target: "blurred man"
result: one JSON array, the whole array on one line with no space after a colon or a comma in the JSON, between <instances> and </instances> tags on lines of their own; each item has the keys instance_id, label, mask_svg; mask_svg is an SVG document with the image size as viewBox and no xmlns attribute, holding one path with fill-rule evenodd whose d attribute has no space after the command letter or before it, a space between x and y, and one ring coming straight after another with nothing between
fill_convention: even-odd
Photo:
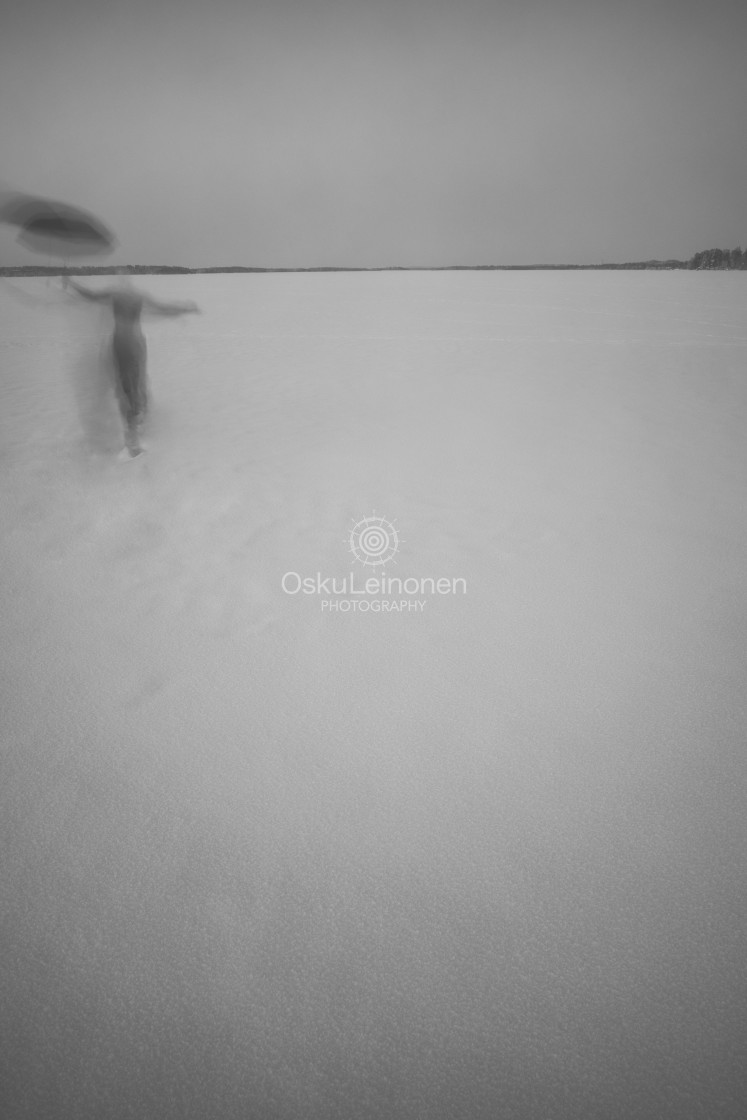
<instances>
[{"instance_id":1,"label":"blurred man","mask_svg":"<svg viewBox=\"0 0 747 1120\"><path fill-rule=\"evenodd\" d=\"M140 322L142 312L165 316L172 316L199 312L197 305L190 301L170 304L161 303L135 288L124 272L120 272L120 283L118 287L92 291L79 285L67 277L63 277L63 286L88 300L110 303L114 318L114 328L111 347L116 392L125 430L125 444L131 458L143 453L140 435L147 408L146 345Z\"/></svg>"}]
</instances>

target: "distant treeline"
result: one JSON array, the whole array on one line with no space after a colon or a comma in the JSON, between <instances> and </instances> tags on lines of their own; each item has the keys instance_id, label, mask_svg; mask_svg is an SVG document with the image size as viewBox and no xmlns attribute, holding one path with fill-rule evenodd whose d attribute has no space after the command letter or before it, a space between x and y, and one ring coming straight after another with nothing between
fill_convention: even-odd
<instances>
[{"instance_id":1,"label":"distant treeline","mask_svg":"<svg viewBox=\"0 0 747 1120\"><path fill-rule=\"evenodd\" d=\"M340 272L478 270L600 270L625 269L630 270L663 269L747 269L747 251L739 248L730 250L712 249L697 253L689 261L674 260L651 260L639 262L587 264L405 266L357 267L335 266L322 266L298 268L283 268L236 266L219 266L203 268L191 268L180 266L152 265L113 266L109 265L46 266L30 265L0 268L0 275L10 276L108 275L124 268L131 274L174 274Z\"/></svg>"},{"instance_id":2,"label":"distant treeline","mask_svg":"<svg viewBox=\"0 0 747 1120\"><path fill-rule=\"evenodd\" d=\"M688 263L688 267L694 269L747 269L747 250L743 251L740 247L730 250L712 249L697 253L691 259Z\"/></svg>"}]
</instances>

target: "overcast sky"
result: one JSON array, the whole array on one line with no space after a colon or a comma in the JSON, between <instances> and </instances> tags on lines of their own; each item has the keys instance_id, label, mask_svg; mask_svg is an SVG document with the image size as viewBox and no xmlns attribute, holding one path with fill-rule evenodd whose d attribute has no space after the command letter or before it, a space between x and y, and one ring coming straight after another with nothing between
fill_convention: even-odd
<instances>
[{"instance_id":1,"label":"overcast sky","mask_svg":"<svg viewBox=\"0 0 747 1120\"><path fill-rule=\"evenodd\" d=\"M747 14L738 0L365 0L28 0L5 1L0 19L0 174L3 184L83 206L111 225L121 241L113 262L213 266L414 265L602 262L689 256L699 249L747 244ZM43 262L15 244L13 230L0 228L0 263Z\"/></svg>"}]
</instances>

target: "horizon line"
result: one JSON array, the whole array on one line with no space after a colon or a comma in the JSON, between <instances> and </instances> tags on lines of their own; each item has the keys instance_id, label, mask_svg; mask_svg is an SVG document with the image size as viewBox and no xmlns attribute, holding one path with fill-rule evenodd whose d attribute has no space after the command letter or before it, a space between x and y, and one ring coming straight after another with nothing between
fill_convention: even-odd
<instances>
[{"instance_id":1,"label":"horizon line","mask_svg":"<svg viewBox=\"0 0 747 1120\"><path fill-rule=\"evenodd\" d=\"M171 272L193 273L200 272L243 272L256 273L279 272L342 271L413 271L468 270L599 269L653 266L686 267L692 258L685 259L669 258L665 259L651 258L646 260L618 262L578 263L484 264L404 265L361 266L351 265L276 266L213 265L190 266L165 264L95 264L83 263L79 265L65 264L50 265L36 264L8 265L0 266L0 273L31 270L48 273L95 272L107 273L122 269L145 271L167 270Z\"/></svg>"}]
</instances>

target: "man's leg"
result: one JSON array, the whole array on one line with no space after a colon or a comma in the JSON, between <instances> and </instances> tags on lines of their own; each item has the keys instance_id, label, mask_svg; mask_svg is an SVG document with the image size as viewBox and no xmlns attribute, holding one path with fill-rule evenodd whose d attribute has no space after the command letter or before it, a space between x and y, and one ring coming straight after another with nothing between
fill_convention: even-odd
<instances>
[{"instance_id":1,"label":"man's leg","mask_svg":"<svg viewBox=\"0 0 747 1120\"><path fill-rule=\"evenodd\" d=\"M139 429L136 423L131 422L126 426L125 437L125 444L131 456L137 455L143 450L140 438Z\"/></svg>"},{"instance_id":2,"label":"man's leg","mask_svg":"<svg viewBox=\"0 0 747 1120\"><path fill-rule=\"evenodd\" d=\"M120 376L117 380L117 395L123 424L125 445L130 455L136 455L142 450L139 433L139 423L140 411L136 400L133 399L132 386L127 385Z\"/></svg>"},{"instance_id":3,"label":"man's leg","mask_svg":"<svg viewBox=\"0 0 747 1120\"><path fill-rule=\"evenodd\" d=\"M125 432L125 444L131 455L142 450L139 433L147 404L147 398L145 376L145 362L146 354L144 341L134 336L114 334L113 342L113 355L116 374L116 389Z\"/></svg>"},{"instance_id":4,"label":"man's leg","mask_svg":"<svg viewBox=\"0 0 747 1120\"><path fill-rule=\"evenodd\" d=\"M135 415L135 424L138 432L142 432L143 427L146 419L148 407L148 397L145 370L141 369L138 380L135 397L136 414Z\"/></svg>"}]
</instances>

